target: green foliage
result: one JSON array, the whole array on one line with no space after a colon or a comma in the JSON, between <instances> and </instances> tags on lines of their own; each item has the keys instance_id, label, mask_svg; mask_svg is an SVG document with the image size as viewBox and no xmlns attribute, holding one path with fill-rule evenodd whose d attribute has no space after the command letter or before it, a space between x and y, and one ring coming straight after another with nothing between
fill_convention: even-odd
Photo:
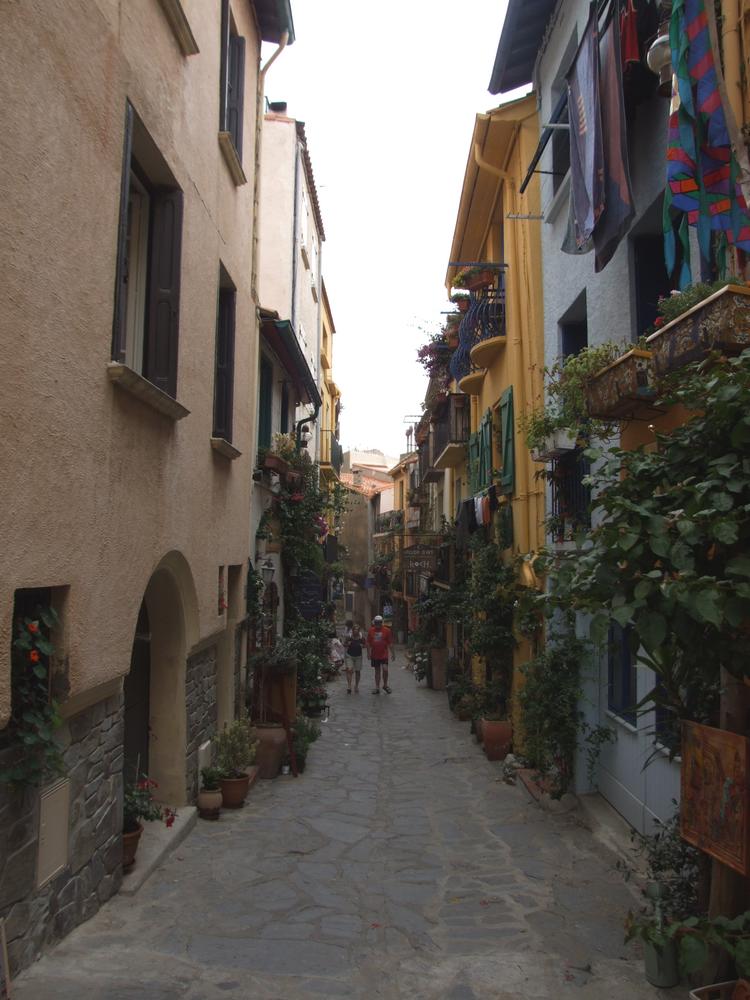
<instances>
[{"instance_id":1,"label":"green foliage","mask_svg":"<svg viewBox=\"0 0 750 1000\"><path fill-rule=\"evenodd\" d=\"M581 729L581 720L578 708L580 693L580 668L587 655L586 643L578 639L569 624L567 632L550 640L542 652L522 668L526 679L518 695L524 735L524 753L530 764L549 780L552 796L558 798L568 790L574 778L575 755Z\"/></svg>"},{"instance_id":2,"label":"green foliage","mask_svg":"<svg viewBox=\"0 0 750 1000\"><path fill-rule=\"evenodd\" d=\"M297 677L298 689L310 688L318 685L322 674L329 664L328 652L330 639L335 630L331 622L322 618L312 621L299 619L288 623L288 634L281 642L297 664Z\"/></svg>"},{"instance_id":3,"label":"green foliage","mask_svg":"<svg viewBox=\"0 0 750 1000\"><path fill-rule=\"evenodd\" d=\"M653 327L658 328L671 322L728 284L744 285L746 283L741 279L731 277L717 280L711 283L699 282L691 284L681 291L674 291L668 296L661 297L657 305L658 317Z\"/></svg>"},{"instance_id":4,"label":"green foliage","mask_svg":"<svg viewBox=\"0 0 750 1000\"><path fill-rule=\"evenodd\" d=\"M596 777L599 759L602 747L606 744L616 741L616 734L614 730L606 725L589 726L585 721L581 719L581 728L583 735L583 744L586 754L587 776L589 786L596 787Z\"/></svg>"},{"instance_id":5,"label":"green foliage","mask_svg":"<svg viewBox=\"0 0 750 1000\"><path fill-rule=\"evenodd\" d=\"M201 786L204 791L217 791L220 787L220 783L221 773L219 769L214 767L201 768Z\"/></svg>"},{"instance_id":6,"label":"green foliage","mask_svg":"<svg viewBox=\"0 0 750 1000\"><path fill-rule=\"evenodd\" d=\"M177 815L175 811L154 801L152 792L158 787L157 783L145 775L141 775L134 782L125 784L123 795L123 832L132 832L136 830L141 820L152 821L163 819L168 827L172 826Z\"/></svg>"},{"instance_id":7,"label":"green foliage","mask_svg":"<svg viewBox=\"0 0 750 1000\"><path fill-rule=\"evenodd\" d=\"M750 910L734 918L719 916L711 919L692 916L685 919L660 923L657 917L636 917L630 912L626 921L626 941L636 938L649 942L661 949L668 940L675 940L678 946L678 955L681 969L687 975L699 972L708 962L713 948L722 949L733 961L740 977L750 975Z\"/></svg>"},{"instance_id":8,"label":"green foliage","mask_svg":"<svg viewBox=\"0 0 750 1000\"><path fill-rule=\"evenodd\" d=\"M302 715L298 715L295 721L293 729L293 746L299 770L304 770L310 746L320 737L320 727L316 722Z\"/></svg>"},{"instance_id":9,"label":"green foliage","mask_svg":"<svg viewBox=\"0 0 750 1000\"><path fill-rule=\"evenodd\" d=\"M61 723L57 703L49 697L49 679L50 659L54 654L54 648L49 638L50 631L59 621L53 609L38 607L34 618L19 618L15 624L15 637L12 644L11 693L11 717L5 734L8 764L0 770L0 784L22 787L27 786L37 787L47 780L64 772L64 762L54 733Z\"/></svg>"},{"instance_id":10,"label":"green foliage","mask_svg":"<svg viewBox=\"0 0 750 1000\"><path fill-rule=\"evenodd\" d=\"M245 770L254 760L258 742L248 719L242 718L236 720L230 724L225 723L223 730L216 735L215 745L216 763L221 778L238 778L243 776Z\"/></svg>"},{"instance_id":11,"label":"green foliage","mask_svg":"<svg viewBox=\"0 0 750 1000\"><path fill-rule=\"evenodd\" d=\"M466 618L469 628L469 645L472 653L486 658L493 667L506 666L516 644L513 632L513 618L519 587L515 565L502 562L501 551L494 542L487 542L476 536L471 545L472 553L465 602L460 606L471 611Z\"/></svg>"},{"instance_id":12,"label":"green foliage","mask_svg":"<svg viewBox=\"0 0 750 1000\"><path fill-rule=\"evenodd\" d=\"M668 435L658 435L658 451L612 451L604 455L590 449L590 459L607 458L596 480L599 524L579 541L577 552L558 554L550 574L553 597L564 606L593 613L592 637L602 639L611 620L631 628L632 649L641 662L654 669L659 682L641 702L662 704L673 721L677 747L677 723L680 718L712 723L716 718L720 666L739 678L749 672L746 623L750 618L750 446L750 350L738 358L691 366L671 379L669 402L680 403L696 415Z\"/></svg>"}]
</instances>

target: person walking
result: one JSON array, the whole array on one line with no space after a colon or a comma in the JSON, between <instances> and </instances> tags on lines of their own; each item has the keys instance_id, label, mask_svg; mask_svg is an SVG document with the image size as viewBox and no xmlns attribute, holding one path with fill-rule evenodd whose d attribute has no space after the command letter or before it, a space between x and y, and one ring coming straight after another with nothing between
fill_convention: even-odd
<instances>
[{"instance_id":1,"label":"person walking","mask_svg":"<svg viewBox=\"0 0 750 1000\"><path fill-rule=\"evenodd\" d=\"M347 682L347 693L352 694L352 677L354 677L354 692L358 694L361 675L361 670L364 639L358 625L351 624L347 629L345 651L346 651L345 674Z\"/></svg>"},{"instance_id":2,"label":"person walking","mask_svg":"<svg viewBox=\"0 0 750 1000\"><path fill-rule=\"evenodd\" d=\"M381 672L382 667L383 689L388 695L392 692L388 684L388 662L395 659L395 652L393 648L391 630L384 625L382 615L376 615L367 636L367 647L371 664L375 671L375 687L372 693L376 695L380 694Z\"/></svg>"}]
</instances>

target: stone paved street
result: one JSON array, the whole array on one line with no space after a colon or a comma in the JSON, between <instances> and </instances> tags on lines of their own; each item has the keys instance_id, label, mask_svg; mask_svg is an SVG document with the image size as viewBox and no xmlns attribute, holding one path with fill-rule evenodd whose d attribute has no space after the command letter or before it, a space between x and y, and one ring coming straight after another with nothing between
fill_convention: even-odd
<instances>
[{"instance_id":1,"label":"stone paved street","mask_svg":"<svg viewBox=\"0 0 750 1000\"><path fill-rule=\"evenodd\" d=\"M668 996L646 985L637 951L622 944L622 919L633 900L610 856L572 816L549 815L532 802L524 789L500 782L499 764L489 764L468 734L468 724L453 720L444 694L418 688L409 672L392 671L393 696L373 697L367 682L358 696L347 696L343 679L331 686L332 716L310 754L307 772L299 779L283 778L254 787L243 812L223 814L219 824L202 823L133 898L118 897L17 980L15 1000L192 1000L332 997L527 1000L570 997L582 1000Z\"/></svg>"}]
</instances>

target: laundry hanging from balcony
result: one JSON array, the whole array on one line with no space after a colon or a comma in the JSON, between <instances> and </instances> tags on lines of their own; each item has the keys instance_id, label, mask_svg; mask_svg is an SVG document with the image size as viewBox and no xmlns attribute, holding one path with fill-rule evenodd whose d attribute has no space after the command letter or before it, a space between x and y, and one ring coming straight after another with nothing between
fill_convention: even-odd
<instances>
[{"instance_id":1,"label":"laundry hanging from balcony","mask_svg":"<svg viewBox=\"0 0 750 1000\"><path fill-rule=\"evenodd\" d=\"M589 20L575 59L567 78L570 121L571 196L568 229L561 248L565 253L580 254L595 248L595 272L600 272L612 258L623 236L627 233L635 214L629 168L622 74L620 20L618 16L610 16L600 36L597 6L594 2L590 9Z\"/></svg>"},{"instance_id":2,"label":"laundry hanging from balcony","mask_svg":"<svg viewBox=\"0 0 750 1000\"><path fill-rule=\"evenodd\" d=\"M701 256L706 263L711 261L711 232L718 232L724 249L727 242L750 253L750 217L740 185L740 169L732 149L728 126L732 114L724 105L713 41L717 38L713 9L702 0L673 0L670 27L673 81L667 149L667 182L664 201L665 256L668 273L672 274L676 264L676 226L683 249L683 260L679 281L681 289L690 282L688 225L696 226Z\"/></svg>"}]
</instances>

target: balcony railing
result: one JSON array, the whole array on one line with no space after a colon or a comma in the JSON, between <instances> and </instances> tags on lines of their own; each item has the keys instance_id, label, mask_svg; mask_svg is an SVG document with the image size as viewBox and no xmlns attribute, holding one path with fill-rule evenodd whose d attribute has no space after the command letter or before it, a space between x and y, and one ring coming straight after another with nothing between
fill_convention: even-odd
<instances>
[{"instance_id":1,"label":"balcony railing","mask_svg":"<svg viewBox=\"0 0 750 1000\"><path fill-rule=\"evenodd\" d=\"M343 463L343 449L334 431L332 430L321 430L320 435L320 465L329 465L333 468L337 475L339 474Z\"/></svg>"},{"instance_id":2,"label":"balcony railing","mask_svg":"<svg viewBox=\"0 0 750 1000\"><path fill-rule=\"evenodd\" d=\"M550 477L552 500L551 507L550 532L554 541L559 543L572 540L578 529L590 527L591 489L583 481L590 471L589 461L584 457L580 449L576 449L552 461Z\"/></svg>"},{"instance_id":3,"label":"balcony railing","mask_svg":"<svg viewBox=\"0 0 750 1000\"><path fill-rule=\"evenodd\" d=\"M381 514L376 518L375 525L375 534L382 534L394 531L399 531L403 528L404 518L404 510L398 509Z\"/></svg>"},{"instance_id":4,"label":"balcony railing","mask_svg":"<svg viewBox=\"0 0 750 1000\"><path fill-rule=\"evenodd\" d=\"M499 271L497 287L485 288L470 292L468 309L459 327L459 344L450 362L450 373L458 381L476 369L471 360L471 350L477 344L487 340L505 336L506 329L505 306L505 278L504 271Z\"/></svg>"},{"instance_id":5,"label":"balcony railing","mask_svg":"<svg viewBox=\"0 0 750 1000\"><path fill-rule=\"evenodd\" d=\"M430 450L431 464L433 468L447 448L452 445L460 447L468 443L470 431L470 425L468 401L465 395L461 393L450 393L444 405L443 412L432 422L430 437Z\"/></svg>"}]
</instances>

